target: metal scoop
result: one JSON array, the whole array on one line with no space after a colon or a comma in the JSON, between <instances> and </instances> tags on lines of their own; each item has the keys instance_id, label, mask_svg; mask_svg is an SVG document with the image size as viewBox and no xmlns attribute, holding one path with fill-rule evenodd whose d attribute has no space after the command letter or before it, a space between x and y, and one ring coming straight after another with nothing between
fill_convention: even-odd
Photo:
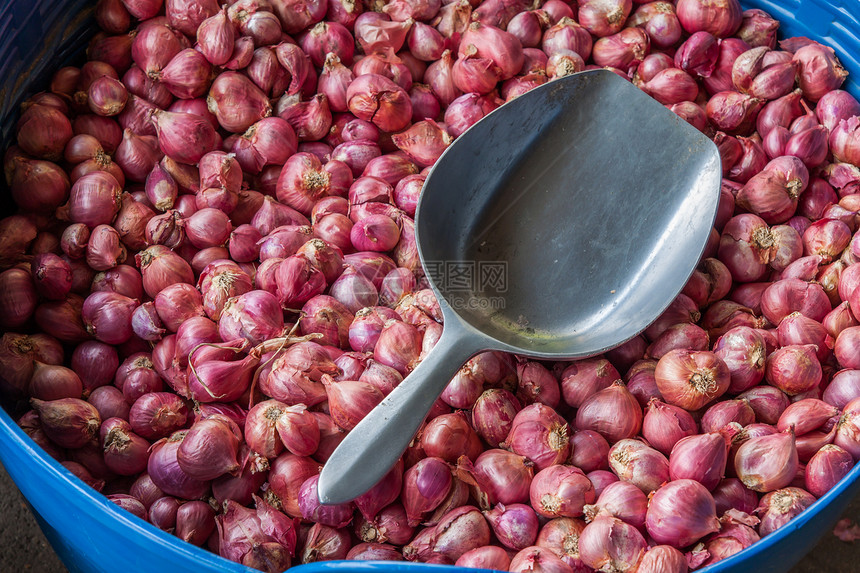
<instances>
[{"instance_id":1,"label":"metal scoop","mask_svg":"<svg viewBox=\"0 0 860 573\"><path fill-rule=\"evenodd\" d=\"M549 82L498 108L463 134L442 154L425 182L416 217L416 237L423 266L442 307L444 328L440 341L416 369L349 433L323 467L317 490L322 504L346 503L370 489L389 471L413 438L429 410L457 370L472 356L484 350L497 350L540 359L574 359L597 355L622 343L644 330L675 298L698 263L712 227L719 198L721 163L716 146L704 135L624 79L609 71L596 69Z\"/></svg>"}]
</instances>

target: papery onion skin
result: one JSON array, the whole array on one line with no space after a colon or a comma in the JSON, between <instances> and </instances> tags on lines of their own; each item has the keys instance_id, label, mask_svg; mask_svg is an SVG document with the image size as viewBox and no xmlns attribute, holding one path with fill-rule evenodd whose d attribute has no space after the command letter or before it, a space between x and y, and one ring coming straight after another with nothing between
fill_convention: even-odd
<instances>
[{"instance_id":1,"label":"papery onion skin","mask_svg":"<svg viewBox=\"0 0 860 573\"><path fill-rule=\"evenodd\" d=\"M675 7L679 20L686 31L691 33L702 30L707 31L721 38L734 34L741 26L743 19L741 7L737 0L730 0L708 3L697 0L680 0Z\"/></svg>"},{"instance_id":2,"label":"papery onion skin","mask_svg":"<svg viewBox=\"0 0 860 573\"><path fill-rule=\"evenodd\" d=\"M45 364L36 360L32 376L30 380L30 389L29 394L33 397L43 400L54 400L64 398L78 398L82 396L83 385L79 377L73 370L57 365Z\"/></svg>"},{"instance_id":3,"label":"papery onion skin","mask_svg":"<svg viewBox=\"0 0 860 573\"><path fill-rule=\"evenodd\" d=\"M860 410L860 399L855 398L850 401L844 406L842 415L839 419L836 426L836 434L833 443L849 452L856 459L860 458L860 445L858 445L860 433L860 416L857 415Z\"/></svg>"},{"instance_id":4,"label":"papery onion skin","mask_svg":"<svg viewBox=\"0 0 860 573\"><path fill-rule=\"evenodd\" d=\"M11 175L7 178L12 199L21 208L29 211L49 213L57 209L69 196L69 186L77 181L73 179L70 183L69 176L56 164L46 161L21 157L14 157L11 162L13 166L6 171Z\"/></svg>"},{"instance_id":5,"label":"papery onion skin","mask_svg":"<svg viewBox=\"0 0 860 573\"><path fill-rule=\"evenodd\" d=\"M574 362L565 368L561 375L561 384L564 400L569 406L577 408L581 407L585 400L593 393L608 387L616 380L620 378L620 374L612 364L607 359L587 359Z\"/></svg>"},{"instance_id":6,"label":"papery onion skin","mask_svg":"<svg viewBox=\"0 0 860 573\"><path fill-rule=\"evenodd\" d=\"M373 73L358 77L349 85L346 95L350 111L360 118L372 122L385 132L396 132L407 126L411 119L412 107L408 94L399 86L387 78Z\"/></svg>"},{"instance_id":7,"label":"papery onion skin","mask_svg":"<svg viewBox=\"0 0 860 573\"><path fill-rule=\"evenodd\" d=\"M761 522L758 527L758 533L762 536L767 536L807 508L815 501L815 497L807 491L797 487L787 487L769 493L762 497L756 512L760 516Z\"/></svg>"},{"instance_id":8,"label":"papery onion skin","mask_svg":"<svg viewBox=\"0 0 860 573\"><path fill-rule=\"evenodd\" d=\"M464 505L447 512L434 528L433 551L441 554L452 562L459 558L465 552L475 548L489 544L491 532L490 526L477 507Z\"/></svg>"},{"instance_id":9,"label":"papery onion skin","mask_svg":"<svg viewBox=\"0 0 860 573\"><path fill-rule=\"evenodd\" d=\"M669 480L669 461L664 455L641 441L632 439L626 439L618 442L611 447L609 453L609 463L612 470L621 479L632 483L641 489L647 494L659 488L661 484Z\"/></svg>"},{"instance_id":10,"label":"papery onion skin","mask_svg":"<svg viewBox=\"0 0 860 573\"><path fill-rule=\"evenodd\" d=\"M147 467L147 472L155 485L165 493L186 499L200 499L209 491L209 482L204 482L190 477L181 470L176 461L176 452L187 431L178 431L167 438L153 444Z\"/></svg>"},{"instance_id":11,"label":"papery onion skin","mask_svg":"<svg viewBox=\"0 0 860 573\"><path fill-rule=\"evenodd\" d=\"M828 424L831 419L839 414L839 409L823 401L813 398L806 398L794 402L781 414L777 424L777 431L784 432L792 428L797 436L805 434L818 429Z\"/></svg>"},{"instance_id":12,"label":"papery onion skin","mask_svg":"<svg viewBox=\"0 0 860 573\"><path fill-rule=\"evenodd\" d=\"M208 481L226 473L232 473L240 468L236 458L239 444L239 430L234 423L225 417L218 415L212 416L199 420L192 425L177 451L177 461L181 469L192 478Z\"/></svg>"},{"instance_id":13,"label":"papery onion skin","mask_svg":"<svg viewBox=\"0 0 860 573\"><path fill-rule=\"evenodd\" d=\"M73 135L72 125L67 117L61 111L51 107L40 105L36 105L24 111L16 126L18 133L18 144L24 152L34 157L50 160L57 160L61 158L65 145Z\"/></svg>"},{"instance_id":14,"label":"papery onion skin","mask_svg":"<svg viewBox=\"0 0 860 573\"><path fill-rule=\"evenodd\" d=\"M694 419L687 411L680 407L665 403L656 398L651 398L648 403L643 421L642 435L648 440L651 445L662 453L668 455L679 440L695 434L698 428Z\"/></svg>"},{"instance_id":15,"label":"papery onion skin","mask_svg":"<svg viewBox=\"0 0 860 573\"><path fill-rule=\"evenodd\" d=\"M140 501L127 494L107 494L107 499L118 506L143 520L147 520L147 510Z\"/></svg>"},{"instance_id":16,"label":"papery onion skin","mask_svg":"<svg viewBox=\"0 0 860 573\"><path fill-rule=\"evenodd\" d=\"M791 60L799 65L798 82L806 98L813 102L820 100L827 92L839 88L847 75L835 55L834 49L815 42L811 43L796 50Z\"/></svg>"},{"instance_id":17,"label":"papery onion skin","mask_svg":"<svg viewBox=\"0 0 860 573\"><path fill-rule=\"evenodd\" d=\"M561 463L569 457L570 445L568 435L568 424L551 408L542 404L532 404L519 411L512 421L511 430L502 446L510 449L515 453L529 457L537 469L541 470L552 465Z\"/></svg>"},{"instance_id":18,"label":"papery onion skin","mask_svg":"<svg viewBox=\"0 0 860 573\"><path fill-rule=\"evenodd\" d=\"M589 430L582 430L574 433L570 439L571 452L570 461L574 466L580 468L586 473L597 470L608 469L608 459L609 445L605 438L595 431Z\"/></svg>"},{"instance_id":19,"label":"papery onion skin","mask_svg":"<svg viewBox=\"0 0 860 573\"><path fill-rule=\"evenodd\" d=\"M94 405L99 412L100 417L103 419L117 417L128 421L130 408L119 390L112 386L101 386L93 390L87 400L89 402Z\"/></svg>"},{"instance_id":20,"label":"papery onion skin","mask_svg":"<svg viewBox=\"0 0 860 573\"><path fill-rule=\"evenodd\" d=\"M746 400L740 399L735 400L724 400L715 404L706 410L700 422L703 432L718 432L723 429L727 425L734 422L744 426L755 422L755 412Z\"/></svg>"},{"instance_id":21,"label":"papery onion skin","mask_svg":"<svg viewBox=\"0 0 860 573\"><path fill-rule=\"evenodd\" d=\"M31 261L30 268L36 292L42 297L53 300L61 300L65 298L72 286L72 274L70 265L60 257L52 253L43 253L38 255Z\"/></svg>"},{"instance_id":22,"label":"papery onion skin","mask_svg":"<svg viewBox=\"0 0 860 573\"><path fill-rule=\"evenodd\" d=\"M715 502L718 515L723 515L726 510L733 508L746 513L750 513L755 510L758 504L758 495L744 486L740 480L736 478L724 478L712 492Z\"/></svg>"},{"instance_id":23,"label":"papery onion skin","mask_svg":"<svg viewBox=\"0 0 860 573\"><path fill-rule=\"evenodd\" d=\"M478 436L468 423L466 416L461 412L450 414L444 414L436 417L429 421L422 431L420 440L422 447L427 455L439 457L449 463L454 463L463 454L473 460L480 454L482 450Z\"/></svg>"},{"instance_id":24,"label":"papery onion skin","mask_svg":"<svg viewBox=\"0 0 860 573\"><path fill-rule=\"evenodd\" d=\"M838 335L834 344L834 354L840 365L845 368L860 369L860 357L858 357L858 347L860 347L860 326L854 326L845 329Z\"/></svg>"},{"instance_id":25,"label":"papery onion skin","mask_svg":"<svg viewBox=\"0 0 860 573\"><path fill-rule=\"evenodd\" d=\"M320 477L315 475L307 479L302 485L298 492L298 502L303 518L314 521L320 524L338 528L347 525L352 519L353 503L326 506L319 503L317 496L317 484Z\"/></svg>"},{"instance_id":26,"label":"papery onion skin","mask_svg":"<svg viewBox=\"0 0 860 573\"><path fill-rule=\"evenodd\" d=\"M83 299L75 294L69 294L64 301L56 301L44 302L37 307L33 316L36 323L42 330L50 334L61 341L79 343L91 338L81 318L81 309L83 305Z\"/></svg>"},{"instance_id":27,"label":"papery onion skin","mask_svg":"<svg viewBox=\"0 0 860 573\"><path fill-rule=\"evenodd\" d=\"M628 438L632 438L640 431L643 417L641 408L636 400L621 381L616 381L612 386L594 394L585 400L577 412L576 419L576 427L580 430L590 429L598 432L611 443Z\"/></svg>"},{"instance_id":28,"label":"papery onion skin","mask_svg":"<svg viewBox=\"0 0 860 573\"><path fill-rule=\"evenodd\" d=\"M536 570L559 573L567 573L571 570L569 566L550 551L537 546L531 546L523 549L512 557L508 571L522 573Z\"/></svg>"},{"instance_id":29,"label":"papery onion skin","mask_svg":"<svg viewBox=\"0 0 860 573\"><path fill-rule=\"evenodd\" d=\"M605 515L598 515L581 533L578 541L580 558L584 564L595 569L615 571L633 571L648 546L644 537L635 527L611 516Z\"/></svg>"},{"instance_id":30,"label":"papery onion skin","mask_svg":"<svg viewBox=\"0 0 860 573\"><path fill-rule=\"evenodd\" d=\"M72 222L83 223L92 228L100 224L110 224L120 207L121 187L113 176L106 172L94 172L83 176L72 186L69 201L69 215Z\"/></svg>"},{"instance_id":31,"label":"papery onion skin","mask_svg":"<svg viewBox=\"0 0 860 573\"><path fill-rule=\"evenodd\" d=\"M69 448L79 448L96 440L101 422L98 412L92 405L77 398L65 398L49 401L44 401L33 398L29 402L37 412L43 429L48 437L59 446Z\"/></svg>"},{"instance_id":32,"label":"papery onion skin","mask_svg":"<svg viewBox=\"0 0 860 573\"><path fill-rule=\"evenodd\" d=\"M160 529L171 532L175 530L176 520L176 515L180 506L179 500L170 496L163 496L153 501L148 508L149 512L149 521L154 525Z\"/></svg>"},{"instance_id":33,"label":"papery onion skin","mask_svg":"<svg viewBox=\"0 0 860 573\"><path fill-rule=\"evenodd\" d=\"M688 564L685 555L679 550L669 545L656 545L648 549L643 556L638 565L637 571L641 573L686 573L688 570Z\"/></svg>"},{"instance_id":34,"label":"papery onion skin","mask_svg":"<svg viewBox=\"0 0 860 573\"><path fill-rule=\"evenodd\" d=\"M508 434L515 415L521 408L519 400L509 391L502 389L488 389L481 394L475 403L472 410L472 425L476 430L491 446L496 447L504 441Z\"/></svg>"},{"instance_id":35,"label":"papery onion skin","mask_svg":"<svg viewBox=\"0 0 860 573\"><path fill-rule=\"evenodd\" d=\"M670 479L675 480L688 478L699 482L709 490L713 490L724 476L728 454L729 441L721 433L715 432L683 438L674 446L669 458Z\"/></svg>"},{"instance_id":36,"label":"papery onion skin","mask_svg":"<svg viewBox=\"0 0 860 573\"><path fill-rule=\"evenodd\" d=\"M764 376L764 371L766 352L763 337L754 329L743 326L732 328L715 342L713 349L714 353L725 362L730 371L731 381L727 391L733 394L744 391L759 383Z\"/></svg>"},{"instance_id":37,"label":"papery onion skin","mask_svg":"<svg viewBox=\"0 0 860 573\"><path fill-rule=\"evenodd\" d=\"M82 307L82 316L88 332L101 341L110 344L121 344L129 340L133 334L131 326L131 314L137 306L137 301L116 293L106 291L94 293L87 297Z\"/></svg>"},{"instance_id":38,"label":"papery onion skin","mask_svg":"<svg viewBox=\"0 0 860 573\"><path fill-rule=\"evenodd\" d=\"M825 389L822 396L822 400L840 409L844 408L849 402L855 398L860 397L860 370L843 369L837 372L831 380L829 385Z\"/></svg>"},{"instance_id":39,"label":"papery onion skin","mask_svg":"<svg viewBox=\"0 0 860 573\"><path fill-rule=\"evenodd\" d=\"M100 432L100 439L104 452L106 464L111 470L121 475L135 475L145 470L147 466L149 443L132 431L127 421L117 418L109 418L103 422Z\"/></svg>"},{"instance_id":40,"label":"papery onion skin","mask_svg":"<svg viewBox=\"0 0 860 573\"><path fill-rule=\"evenodd\" d=\"M535 545L548 549L575 570L581 569L583 565L579 555L579 538L586 525L584 520L573 518L557 518L547 522L541 529Z\"/></svg>"},{"instance_id":41,"label":"papery onion skin","mask_svg":"<svg viewBox=\"0 0 860 573\"><path fill-rule=\"evenodd\" d=\"M836 445L829 444L824 446L809 460L804 475L806 489L817 497L823 496L839 482L843 477L849 473L855 461L848 452Z\"/></svg>"},{"instance_id":42,"label":"papery onion skin","mask_svg":"<svg viewBox=\"0 0 860 573\"><path fill-rule=\"evenodd\" d=\"M512 504L507 506L499 505L491 510L484 513L498 539L507 547L517 550L534 544L538 534L539 524L537 516L532 508L524 504Z\"/></svg>"},{"instance_id":43,"label":"papery onion skin","mask_svg":"<svg viewBox=\"0 0 860 573\"><path fill-rule=\"evenodd\" d=\"M300 558L302 563L309 563L337 559L344 559L351 547L352 540L348 531L344 529L338 529L316 523L309 529Z\"/></svg>"},{"instance_id":44,"label":"papery onion skin","mask_svg":"<svg viewBox=\"0 0 860 573\"><path fill-rule=\"evenodd\" d=\"M520 503L529 500L529 487L534 475L533 464L525 458L502 449L490 449L480 454L473 464L466 458L461 458L458 462L458 475L471 476L478 490L476 494L482 506L488 508L497 503Z\"/></svg>"},{"instance_id":45,"label":"papery onion skin","mask_svg":"<svg viewBox=\"0 0 860 573\"><path fill-rule=\"evenodd\" d=\"M165 438L184 427L188 419L188 409L184 402L176 395L168 392L150 392L139 397L131 406L129 413L129 421L133 430L138 434L149 440L157 440Z\"/></svg>"},{"instance_id":46,"label":"papery onion skin","mask_svg":"<svg viewBox=\"0 0 860 573\"><path fill-rule=\"evenodd\" d=\"M379 403L383 397L382 392L374 386L366 382L351 381L334 382L323 376L323 383L326 387L332 417L339 426L348 431L353 429L363 417Z\"/></svg>"},{"instance_id":47,"label":"papery onion skin","mask_svg":"<svg viewBox=\"0 0 860 573\"><path fill-rule=\"evenodd\" d=\"M584 506L594 502L595 498L593 486L583 472L577 468L559 465L552 465L543 470L537 472L530 486L530 498L532 506L538 514L548 518L559 517L580 517L584 511Z\"/></svg>"},{"instance_id":48,"label":"papery onion skin","mask_svg":"<svg viewBox=\"0 0 860 573\"><path fill-rule=\"evenodd\" d=\"M644 526L648 499L644 493L636 486L627 482L620 481L611 483L604 488L594 505L589 505L584 508L587 521L593 520L598 515L610 514L640 529Z\"/></svg>"},{"instance_id":49,"label":"papery onion skin","mask_svg":"<svg viewBox=\"0 0 860 573\"><path fill-rule=\"evenodd\" d=\"M650 501L646 517L646 529L653 539L659 543L664 543L677 548L688 546L708 534L720 529L713 498L704 486L694 480L682 479L673 481L658 489Z\"/></svg>"},{"instance_id":50,"label":"papery onion skin","mask_svg":"<svg viewBox=\"0 0 860 573\"><path fill-rule=\"evenodd\" d=\"M782 390L788 395L793 396L811 390L819 384L823 375L821 365L815 354L816 346L811 344L804 345L788 345L778 349L771 354L766 362L765 377L770 384Z\"/></svg>"},{"instance_id":51,"label":"papery onion skin","mask_svg":"<svg viewBox=\"0 0 860 573\"><path fill-rule=\"evenodd\" d=\"M698 409L725 393L731 382L731 375L724 361L710 351L690 351L683 349L677 349L669 352L659 360L655 372L655 378L660 392L666 401L689 410Z\"/></svg>"},{"instance_id":52,"label":"papery onion skin","mask_svg":"<svg viewBox=\"0 0 860 573\"><path fill-rule=\"evenodd\" d=\"M435 509L443 500L451 486L452 476L450 468L441 458L427 457L406 470L403 480L403 489L401 497L409 524L413 526L418 525L426 513Z\"/></svg>"},{"instance_id":53,"label":"papery onion skin","mask_svg":"<svg viewBox=\"0 0 860 573\"><path fill-rule=\"evenodd\" d=\"M798 457L794 433L788 432L769 435L753 438L743 443L735 455L735 469L739 478L749 489L764 493L770 492L787 486L791 483L795 476L798 464Z\"/></svg>"},{"instance_id":54,"label":"papery onion skin","mask_svg":"<svg viewBox=\"0 0 860 573\"><path fill-rule=\"evenodd\" d=\"M207 119L187 113L158 111L153 114L158 137L159 146L166 156L180 163L189 164L195 164L208 152L212 151L219 145L220 137Z\"/></svg>"},{"instance_id":55,"label":"papery onion skin","mask_svg":"<svg viewBox=\"0 0 860 573\"><path fill-rule=\"evenodd\" d=\"M497 546L490 545L477 548L466 552L454 564L459 567L466 567L491 569L507 571L510 565L510 558L505 549Z\"/></svg>"}]
</instances>

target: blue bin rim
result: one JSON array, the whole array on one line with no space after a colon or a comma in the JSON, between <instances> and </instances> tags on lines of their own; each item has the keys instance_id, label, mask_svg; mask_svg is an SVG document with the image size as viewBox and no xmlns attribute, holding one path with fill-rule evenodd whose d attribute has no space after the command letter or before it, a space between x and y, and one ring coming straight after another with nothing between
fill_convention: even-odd
<instances>
[{"instance_id":1,"label":"blue bin rim","mask_svg":"<svg viewBox=\"0 0 860 573\"><path fill-rule=\"evenodd\" d=\"M209 551L185 542L124 510L85 484L33 442L13 420L4 409L0 407L0 434L6 434L11 440L5 440L7 446L21 448L35 463L33 470L46 473L58 483L71 488L73 494L84 497L92 503L93 509L99 516L115 521L143 536L152 539L164 548L221 570L248 573L257 571L236 563L232 562ZM716 573L740 563L754 553L778 543L785 537L810 521L832 501L860 479L860 463L856 463L851 471L832 489L784 526L739 553L698 571L705 573ZM387 573L397 572L414 573L425 570L429 573L451 571L454 566L406 562L378 561L329 561L294 566L300 568L302 573L328 573L348 570ZM469 569L457 568L465 571Z\"/></svg>"},{"instance_id":2,"label":"blue bin rim","mask_svg":"<svg viewBox=\"0 0 860 573\"><path fill-rule=\"evenodd\" d=\"M124 510L81 481L32 441L14 421L0 404L0 436L4 436L4 446L0 450L0 462L3 458L2 451L8 448L17 448L35 463L32 470L46 475L68 493L88 500L93 514L127 528L180 557L193 559L202 565L228 572L245 573L258 573L257 571L221 557L209 551L185 542ZM705 573L718 573L738 565L756 553L770 548L812 520L837 498L841 497L850 488L860 482L860 463L856 463L851 471L834 487L787 524L743 551L698 571ZM294 566L304 573L335 573L347 571L361 571L372 573L445 573L457 569L466 573L468 569L451 566L408 562L376 561L328 561ZM779 5L775 0L740 0L744 8L752 7L770 10ZM839 6L839 14L856 23L860 16L860 8ZM800 11L813 7L819 7L819 2L809 3L798 2ZM843 87L860 99L855 83L850 87ZM2 14L13 2L3 2L0 8ZM860 82L860 73L855 72L851 74ZM838 55L842 49L834 46Z\"/></svg>"}]
</instances>

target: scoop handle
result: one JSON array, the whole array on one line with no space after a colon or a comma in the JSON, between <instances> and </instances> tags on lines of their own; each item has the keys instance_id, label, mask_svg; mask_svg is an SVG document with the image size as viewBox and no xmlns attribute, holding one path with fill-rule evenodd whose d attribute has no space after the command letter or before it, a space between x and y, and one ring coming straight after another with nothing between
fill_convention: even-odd
<instances>
[{"instance_id":1,"label":"scoop handle","mask_svg":"<svg viewBox=\"0 0 860 573\"><path fill-rule=\"evenodd\" d=\"M458 369L472 356L482 350L480 335L472 335L464 325L455 320L446 320L445 328L436 345L420 364L352 430L334 451L323 467L318 484L318 497L322 504L338 504L350 501L366 492L382 479L406 449L432 406Z\"/></svg>"}]
</instances>

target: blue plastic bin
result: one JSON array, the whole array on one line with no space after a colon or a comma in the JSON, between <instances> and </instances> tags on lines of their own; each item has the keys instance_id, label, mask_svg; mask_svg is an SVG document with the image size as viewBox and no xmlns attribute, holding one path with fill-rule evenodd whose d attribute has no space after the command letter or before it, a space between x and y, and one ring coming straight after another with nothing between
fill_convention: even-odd
<instances>
[{"instance_id":1,"label":"blue plastic bin","mask_svg":"<svg viewBox=\"0 0 860 573\"><path fill-rule=\"evenodd\" d=\"M0 408L0 460L27 500L50 543L71 572L199 573L220 572L250 572L254 571L184 542L123 511L77 479L30 440ZM90 16L94 0L1 0L0 5L0 143L3 149L9 144L19 104L27 95L44 88L54 68L78 55L93 31ZM860 464L832 490L791 523L746 550L701 571L710 573L785 572L798 562L836 522L846 506L860 491ZM745 8L762 8L781 21L781 37L807 36L832 46L851 75L844 87L860 99L860 0L751 0L742 2ZM295 573L361 571L387 573L450 573L467 569L410 563L338 561L300 566Z\"/></svg>"}]
</instances>

